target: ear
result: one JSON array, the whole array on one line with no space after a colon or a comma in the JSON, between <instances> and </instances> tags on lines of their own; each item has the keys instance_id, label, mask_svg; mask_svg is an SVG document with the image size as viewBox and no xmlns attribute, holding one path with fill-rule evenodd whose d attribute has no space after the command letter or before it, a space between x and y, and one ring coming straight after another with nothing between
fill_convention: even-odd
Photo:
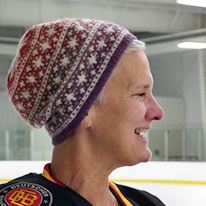
<instances>
[{"instance_id":1,"label":"ear","mask_svg":"<svg viewBox=\"0 0 206 206\"><path fill-rule=\"evenodd\" d=\"M92 113L92 107L91 107L88 112L87 114L84 118L81 123L81 126L85 128L90 128L92 124L92 115L93 111Z\"/></svg>"}]
</instances>

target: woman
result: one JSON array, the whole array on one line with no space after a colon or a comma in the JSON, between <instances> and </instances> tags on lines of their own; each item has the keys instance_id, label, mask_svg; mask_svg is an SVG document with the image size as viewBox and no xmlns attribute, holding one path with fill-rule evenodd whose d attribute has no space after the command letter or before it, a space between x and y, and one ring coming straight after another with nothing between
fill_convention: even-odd
<instances>
[{"instance_id":1,"label":"woman","mask_svg":"<svg viewBox=\"0 0 206 206\"><path fill-rule=\"evenodd\" d=\"M4 202L8 204L53 205L146 205L164 205L159 199L148 193L112 183L108 179L109 174L118 167L139 164L137 163L149 161L151 154L145 134L149 129L153 120L160 120L163 116L163 111L156 101L152 94L153 80L146 55L143 50L145 44L139 41L126 29L118 25L108 22L86 19L63 19L56 21L33 26L23 37L20 43L18 52L9 72L8 79L8 92L12 102L19 113L27 123L35 127L45 126L52 139L54 146L52 161L45 166L43 174L30 174L12 181L0 187L0 194L4 196Z\"/></svg>"}]
</instances>

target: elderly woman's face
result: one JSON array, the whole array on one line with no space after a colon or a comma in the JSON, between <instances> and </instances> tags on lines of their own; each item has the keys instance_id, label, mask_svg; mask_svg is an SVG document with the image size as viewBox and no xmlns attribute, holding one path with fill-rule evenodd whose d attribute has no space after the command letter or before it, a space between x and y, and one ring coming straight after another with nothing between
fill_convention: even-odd
<instances>
[{"instance_id":1,"label":"elderly woman's face","mask_svg":"<svg viewBox=\"0 0 206 206\"><path fill-rule=\"evenodd\" d=\"M103 102L97 102L92 106L93 119L91 128L91 133L94 137L96 149L103 158L104 154L107 158L107 162L111 162L111 164L118 164L115 166L132 165L140 162L144 162L149 160L151 156L151 152L148 146L148 141L144 134L151 126L151 122L154 120L160 120L163 116L163 111L154 98L152 94L153 80L146 55L143 51L136 51L134 52L130 52L123 55L116 68L114 69L115 75L110 78L106 84L105 89L106 96Z\"/></svg>"}]
</instances>

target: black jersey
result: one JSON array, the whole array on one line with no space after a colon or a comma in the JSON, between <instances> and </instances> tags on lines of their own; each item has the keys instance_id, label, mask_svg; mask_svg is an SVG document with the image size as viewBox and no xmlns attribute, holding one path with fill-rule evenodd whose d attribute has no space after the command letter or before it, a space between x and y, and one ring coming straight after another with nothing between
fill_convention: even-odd
<instances>
[{"instance_id":1,"label":"black jersey","mask_svg":"<svg viewBox=\"0 0 206 206\"><path fill-rule=\"evenodd\" d=\"M43 174L31 173L21 177L13 180L5 184L0 185L0 206L41 206L92 206L88 201L73 190L71 188L67 187L50 176L47 169L44 169ZM110 190L116 198L120 206L164 206L164 204L156 197L144 191L134 189L126 186L115 184L111 182L109 188ZM48 165L44 168L48 167Z\"/></svg>"}]
</instances>

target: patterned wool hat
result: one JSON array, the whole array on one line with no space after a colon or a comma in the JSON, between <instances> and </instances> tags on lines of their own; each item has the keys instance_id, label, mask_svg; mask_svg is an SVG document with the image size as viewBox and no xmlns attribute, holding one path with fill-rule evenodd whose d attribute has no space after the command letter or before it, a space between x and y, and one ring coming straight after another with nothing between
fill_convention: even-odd
<instances>
[{"instance_id":1,"label":"patterned wool hat","mask_svg":"<svg viewBox=\"0 0 206 206\"><path fill-rule=\"evenodd\" d=\"M105 84L113 69L128 46L136 37L131 34L128 30L118 25L103 21L87 19L62 19L60 20L36 25L30 28L21 39L17 53L8 74L7 85L9 96L16 109L26 122L36 128L45 127L52 139L54 145L59 144L69 136L81 122L86 115L89 109Z\"/></svg>"}]
</instances>

